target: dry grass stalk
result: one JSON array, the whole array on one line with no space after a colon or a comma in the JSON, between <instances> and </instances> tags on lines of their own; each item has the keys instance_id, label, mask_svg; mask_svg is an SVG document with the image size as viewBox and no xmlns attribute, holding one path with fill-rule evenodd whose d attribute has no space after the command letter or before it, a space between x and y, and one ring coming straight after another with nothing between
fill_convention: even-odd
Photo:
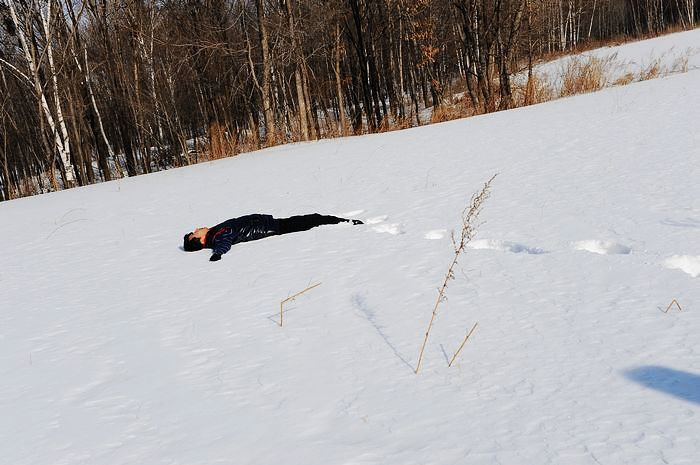
<instances>
[{"instance_id":1,"label":"dry grass stalk","mask_svg":"<svg viewBox=\"0 0 700 465\"><path fill-rule=\"evenodd\" d=\"M473 332L476 328L478 324L478 320L473 326L466 336L459 348L455 353L452 358L448 364L448 367L451 367L452 364L459 354Z\"/></svg>"},{"instance_id":2,"label":"dry grass stalk","mask_svg":"<svg viewBox=\"0 0 700 465\"><path fill-rule=\"evenodd\" d=\"M673 64L671 68L671 72L678 73L683 73L688 72L689 68L688 65L691 51L686 51L685 55L676 59Z\"/></svg>"},{"instance_id":3,"label":"dry grass stalk","mask_svg":"<svg viewBox=\"0 0 700 465\"><path fill-rule=\"evenodd\" d=\"M433 308L432 314L420 351L415 373L418 374L420 369L424 352L438 309L440 303L446 300L446 291L450 280L454 279L454 268L458 261L459 256L464 250L466 246L472 239L476 232L474 224L478 218L485 201L489 198L491 184L497 175L495 173L484 185L482 189L478 194L474 194L469 204L462 213L462 228L461 235L458 243L453 234L452 238L455 249L455 255L449 267L442 284L439 289L437 298Z\"/></svg>"},{"instance_id":4,"label":"dry grass stalk","mask_svg":"<svg viewBox=\"0 0 700 465\"><path fill-rule=\"evenodd\" d=\"M282 328L283 324L283 312L284 312L283 308L285 303L291 301L295 300L295 298L316 287L320 285L322 283L320 282L306 288L303 290L285 299L280 302L280 325Z\"/></svg>"},{"instance_id":5,"label":"dry grass stalk","mask_svg":"<svg viewBox=\"0 0 700 465\"><path fill-rule=\"evenodd\" d=\"M682 309L680 305L679 304L676 299L675 300L674 298L668 306L664 313L667 313L674 303L675 303L679 310L680 311L682 311Z\"/></svg>"}]
</instances>

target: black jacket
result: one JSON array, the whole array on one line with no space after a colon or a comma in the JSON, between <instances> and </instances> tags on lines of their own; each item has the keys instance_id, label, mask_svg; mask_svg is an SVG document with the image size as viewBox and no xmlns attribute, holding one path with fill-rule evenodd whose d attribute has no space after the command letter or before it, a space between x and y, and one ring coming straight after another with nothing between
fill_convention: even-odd
<instances>
[{"instance_id":1,"label":"black jacket","mask_svg":"<svg viewBox=\"0 0 700 465\"><path fill-rule=\"evenodd\" d=\"M230 219L213 227L208 231L205 242L205 247L213 249L213 255L222 255L228 252L233 244L255 240L270 236L279 234L279 220L274 218L270 215L258 214L248 215Z\"/></svg>"}]
</instances>

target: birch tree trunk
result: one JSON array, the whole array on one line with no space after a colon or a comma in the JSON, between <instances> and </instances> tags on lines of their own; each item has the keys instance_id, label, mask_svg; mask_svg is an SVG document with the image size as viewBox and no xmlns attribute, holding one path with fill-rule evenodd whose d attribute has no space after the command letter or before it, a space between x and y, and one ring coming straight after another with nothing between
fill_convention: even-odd
<instances>
[{"instance_id":1,"label":"birch tree trunk","mask_svg":"<svg viewBox=\"0 0 700 465\"><path fill-rule=\"evenodd\" d=\"M73 170L70 159L70 150L67 137L67 131L60 108L60 102L58 98L58 89L57 80L53 63L53 55L51 45L51 37L49 33L50 1L46 15L42 11L37 12L46 36L46 53L50 61L50 68L55 94L59 123L55 121L48 103L41 78L39 67L35 57L40 54L33 47L35 43L30 44L26 36L24 26L18 16L16 8L16 0L7 0L9 11L25 58L27 62L36 99L49 127L53 139L54 149L61 159L66 183L72 185L75 181ZM24 16L25 23L29 23L34 19Z\"/></svg>"},{"instance_id":2,"label":"birch tree trunk","mask_svg":"<svg viewBox=\"0 0 700 465\"><path fill-rule=\"evenodd\" d=\"M57 74L54 62L52 40L52 31L50 25L52 17L52 6L53 0L48 0L46 12L39 11L46 41L45 48L46 55L48 59L49 70L53 87L54 103L58 125L60 129L61 143L59 153L65 171L66 181L70 186L75 183L74 171L71 162L71 151L68 133L60 101Z\"/></svg>"}]
</instances>

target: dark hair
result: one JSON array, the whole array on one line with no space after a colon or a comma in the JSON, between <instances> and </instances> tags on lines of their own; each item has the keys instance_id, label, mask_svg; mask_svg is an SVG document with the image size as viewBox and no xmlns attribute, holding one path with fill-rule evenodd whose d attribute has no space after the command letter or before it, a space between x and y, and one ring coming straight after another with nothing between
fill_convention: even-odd
<instances>
[{"instance_id":1,"label":"dark hair","mask_svg":"<svg viewBox=\"0 0 700 465\"><path fill-rule=\"evenodd\" d=\"M192 231L184 235L184 239L183 250L190 252L197 251L203 249L203 246L199 238L193 236Z\"/></svg>"}]
</instances>

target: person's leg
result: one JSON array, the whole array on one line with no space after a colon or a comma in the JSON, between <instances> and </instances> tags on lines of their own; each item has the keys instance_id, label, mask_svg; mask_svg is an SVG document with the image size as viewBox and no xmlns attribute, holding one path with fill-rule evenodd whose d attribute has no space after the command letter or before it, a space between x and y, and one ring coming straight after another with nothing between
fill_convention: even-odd
<instances>
[{"instance_id":1,"label":"person's leg","mask_svg":"<svg viewBox=\"0 0 700 465\"><path fill-rule=\"evenodd\" d=\"M353 224L362 224L357 220L351 220L328 215L321 215L317 213L312 214L294 216L287 218L279 219L279 224L280 234L283 234L308 230L315 227L323 225L337 224L343 222L353 222Z\"/></svg>"}]
</instances>

